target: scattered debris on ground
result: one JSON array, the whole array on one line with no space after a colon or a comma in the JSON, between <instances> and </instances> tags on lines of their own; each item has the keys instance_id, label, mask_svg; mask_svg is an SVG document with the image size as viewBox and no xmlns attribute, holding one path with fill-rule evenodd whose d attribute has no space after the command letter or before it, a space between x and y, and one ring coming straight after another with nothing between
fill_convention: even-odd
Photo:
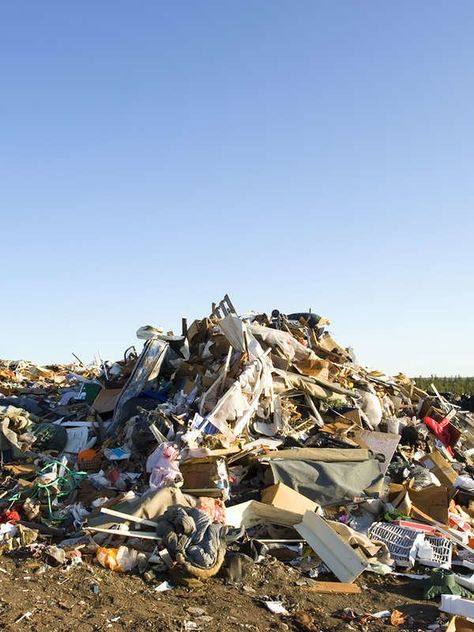
<instances>
[{"instance_id":1,"label":"scattered debris on ground","mask_svg":"<svg viewBox=\"0 0 474 632\"><path fill-rule=\"evenodd\" d=\"M351 349L342 346L327 332L328 320L313 313L237 315L228 295L203 320L183 321L180 336L148 325L137 331L143 350L127 349L121 361L40 367L25 361L0 361L0 437L1 459L0 498L0 624L3 629L60 630L144 629L163 630L386 630L474 630L474 536L472 530L474 511L474 414L440 394L433 385L427 392L403 374L391 377L360 365Z\"/></svg>"}]
</instances>

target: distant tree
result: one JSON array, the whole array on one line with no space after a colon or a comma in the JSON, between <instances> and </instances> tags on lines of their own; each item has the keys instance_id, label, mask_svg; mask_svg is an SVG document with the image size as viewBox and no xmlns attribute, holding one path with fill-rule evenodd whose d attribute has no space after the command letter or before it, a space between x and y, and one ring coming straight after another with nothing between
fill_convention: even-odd
<instances>
[{"instance_id":1,"label":"distant tree","mask_svg":"<svg viewBox=\"0 0 474 632\"><path fill-rule=\"evenodd\" d=\"M459 376L461 375L446 377L439 377L435 375L428 377L420 376L413 378L417 385L422 389L429 392L432 382L439 392L449 392L458 395L474 395L474 377Z\"/></svg>"}]
</instances>

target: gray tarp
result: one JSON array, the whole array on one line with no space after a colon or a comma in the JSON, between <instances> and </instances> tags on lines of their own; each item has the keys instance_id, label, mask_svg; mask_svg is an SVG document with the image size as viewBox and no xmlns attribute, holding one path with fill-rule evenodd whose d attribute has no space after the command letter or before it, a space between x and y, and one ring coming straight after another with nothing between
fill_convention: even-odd
<instances>
[{"instance_id":1,"label":"gray tarp","mask_svg":"<svg viewBox=\"0 0 474 632\"><path fill-rule=\"evenodd\" d=\"M373 459L360 462L321 462L284 459L286 460L272 460L270 464L275 482L281 482L323 506L349 500L361 495L365 492L370 495L374 495L381 490L383 479L377 460Z\"/></svg>"}]
</instances>

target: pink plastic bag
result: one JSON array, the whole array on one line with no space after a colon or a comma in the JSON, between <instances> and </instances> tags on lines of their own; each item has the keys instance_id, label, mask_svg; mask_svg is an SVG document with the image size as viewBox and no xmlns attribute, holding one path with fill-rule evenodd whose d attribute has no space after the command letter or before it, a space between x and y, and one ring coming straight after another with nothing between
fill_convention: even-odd
<instances>
[{"instance_id":1,"label":"pink plastic bag","mask_svg":"<svg viewBox=\"0 0 474 632\"><path fill-rule=\"evenodd\" d=\"M182 482L182 477L178 463L179 451L171 442L165 442L158 447L147 459L146 469L151 472L149 484L151 489L157 489L173 485Z\"/></svg>"}]
</instances>

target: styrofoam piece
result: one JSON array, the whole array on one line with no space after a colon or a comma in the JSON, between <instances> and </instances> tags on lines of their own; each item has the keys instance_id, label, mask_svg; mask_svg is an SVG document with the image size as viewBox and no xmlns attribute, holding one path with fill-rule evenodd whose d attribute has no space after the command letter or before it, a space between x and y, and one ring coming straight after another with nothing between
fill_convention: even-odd
<instances>
[{"instance_id":1,"label":"styrofoam piece","mask_svg":"<svg viewBox=\"0 0 474 632\"><path fill-rule=\"evenodd\" d=\"M462 586L474 592L474 574L470 576L466 576L458 575L456 573L455 578L457 583Z\"/></svg>"},{"instance_id":2,"label":"styrofoam piece","mask_svg":"<svg viewBox=\"0 0 474 632\"><path fill-rule=\"evenodd\" d=\"M281 601L264 601L264 603L270 612L274 613L275 614L280 614L288 616L290 614Z\"/></svg>"},{"instance_id":3,"label":"styrofoam piece","mask_svg":"<svg viewBox=\"0 0 474 632\"><path fill-rule=\"evenodd\" d=\"M450 614L463 616L469 619L474 619L474 601L472 600L462 598L456 595L452 595L441 595L441 603L439 607L441 611L446 612Z\"/></svg>"},{"instance_id":4,"label":"styrofoam piece","mask_svg":"<svg viewBox=\"0 0 474 632\"><path fill-rule=\"evenodd\" d=\"M325 564L341 582L352 583L367 567L368 563L359 555L336 533L332 527L327 524L325 520L313 512L306 511L304 515L301 523L295 525L294 527L298 532L308 543Z\"/></svg>"}]
</instances>

